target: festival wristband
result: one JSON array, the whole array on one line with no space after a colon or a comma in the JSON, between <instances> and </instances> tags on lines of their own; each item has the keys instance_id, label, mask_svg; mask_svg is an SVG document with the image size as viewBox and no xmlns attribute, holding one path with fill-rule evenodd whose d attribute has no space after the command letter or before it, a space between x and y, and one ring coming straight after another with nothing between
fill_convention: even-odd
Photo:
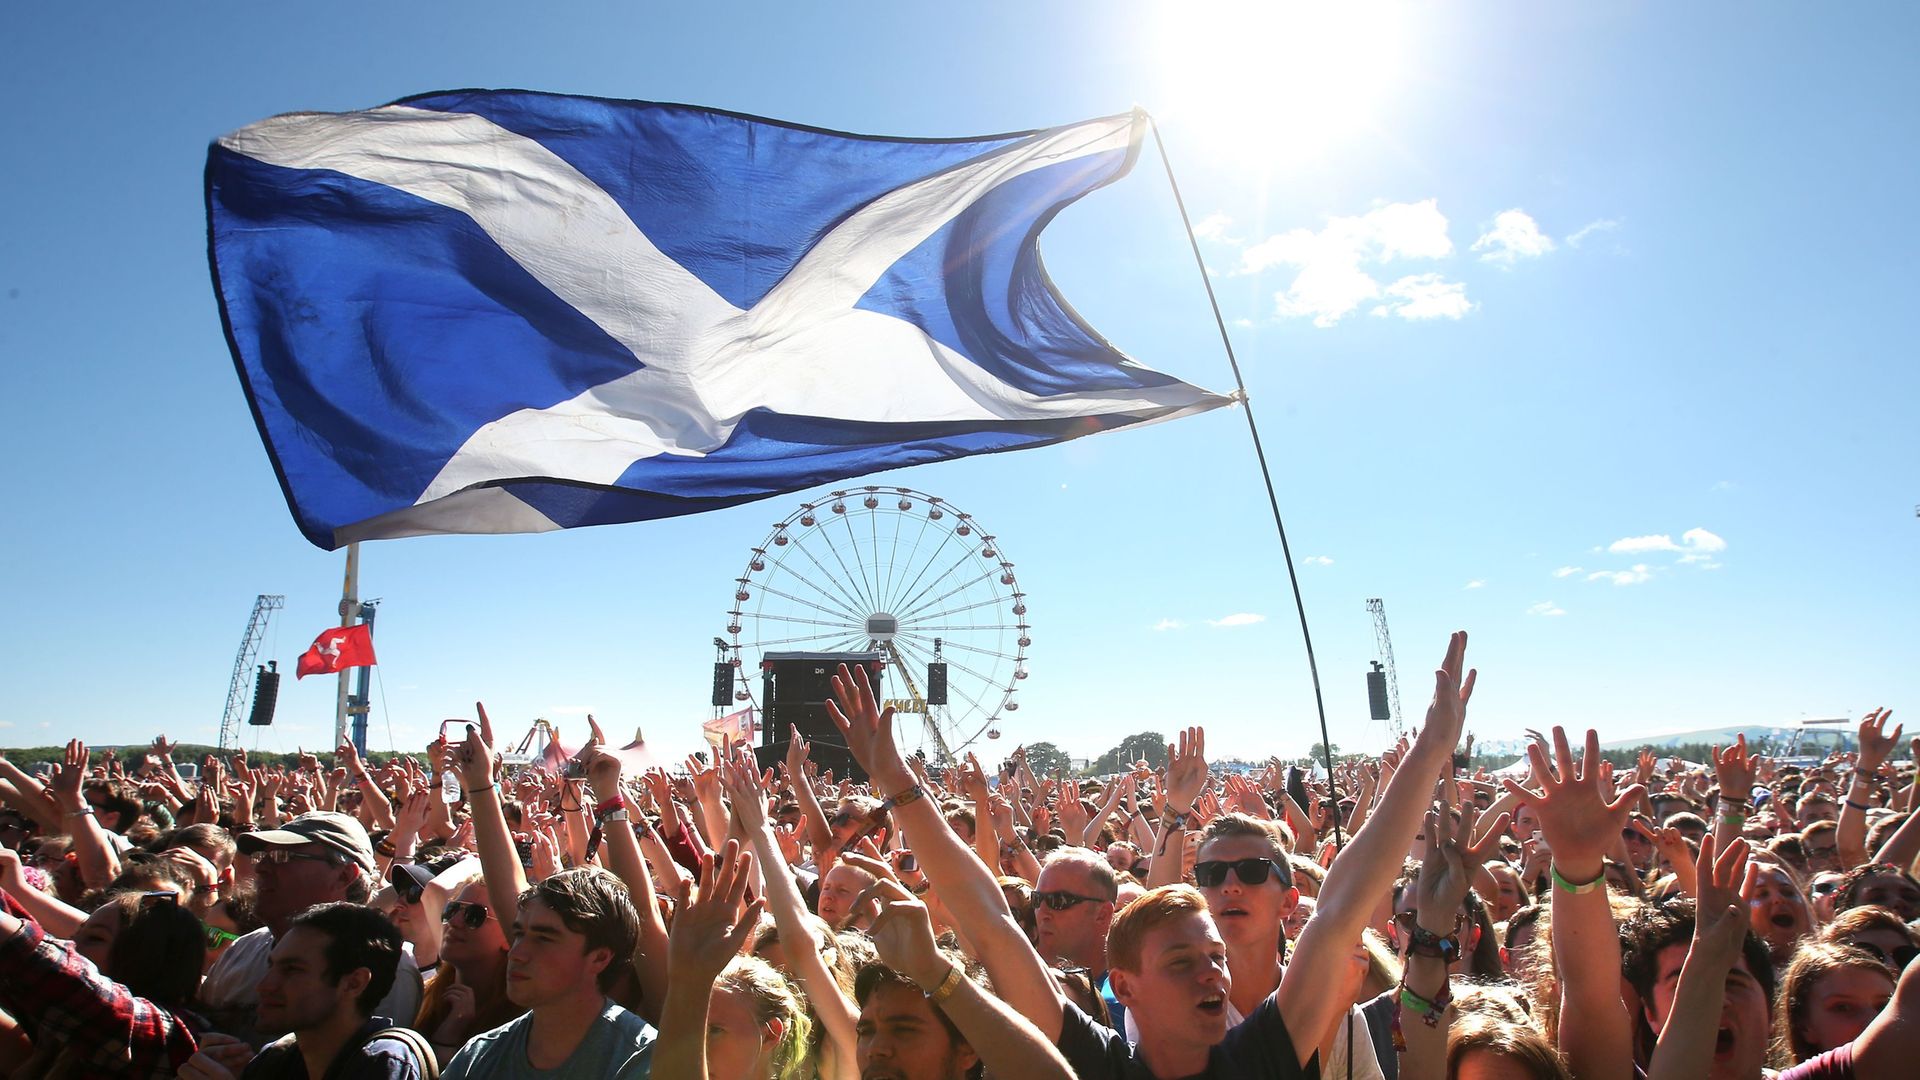
<instances>
[{"instance_id":1,"label":"festival wristband","mask_svg":"<svg viewBox=\"0 0 1920 1080\"><path fill-rule=\"evenodd\" d=\"M951 997L965 977L964 972L960 964L954 963L945 977L936 988L924 994L931 1003L939 1003Z\"/></svg>"},{"instance_id":2,"label":"festival wristband","mask_svg":"<svg viewBox=\"0 0 1920 1080\"><path fill-rule=\"evenodd\" d=\"M1605 869L1591 880L1583 883L1575 883L1562 875L1555 864L1550 869L1550 875L1555 886L1570 894L1577 895L1589 893L1604 887Z\"/></svg>"}]
</instances>

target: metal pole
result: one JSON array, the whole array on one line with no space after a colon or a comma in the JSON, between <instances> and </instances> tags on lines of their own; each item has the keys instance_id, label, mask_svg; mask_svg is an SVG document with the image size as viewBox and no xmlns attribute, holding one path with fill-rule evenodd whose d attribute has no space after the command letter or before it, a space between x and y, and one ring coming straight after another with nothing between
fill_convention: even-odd
<instances>
[{"instance_id":1,"label":"metal pole","mask_svg":"<svg viewBox=\"0 0 1920 1080\"><path fill-rule=\"evenodd\" d=\"M357 585L359 555L358 542L351 542L347 549L342 598L339 607L341 628L350 627L358 610ZM343 669L338 676L338 682L333 747L343 744L348 740L347 711L350 691L349 678L349 669Z\"/></svg>"},{"instance_id":2,"label":"metal pole","mask_svg":"<svg viewBox=\"0 0 1920 1080\"><path fill-rule=\"evenodd\" d=\"M367 732L370 709L369 687L371 666L358 667L355 690L349 700L352 714L351 733L356 750L364 761L367 754ZM368 627L370 635L377 609L375 602L357 605L361 623Z\"/></svg>"}]
</instances>

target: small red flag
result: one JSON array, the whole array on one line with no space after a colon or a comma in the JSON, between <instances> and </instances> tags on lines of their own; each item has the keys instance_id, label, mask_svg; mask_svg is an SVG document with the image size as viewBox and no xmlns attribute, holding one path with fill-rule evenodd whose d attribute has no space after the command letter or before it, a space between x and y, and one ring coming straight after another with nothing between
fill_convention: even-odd
<instances>
[{"instance_id":1,"label":"small red flag","mask_svg":"<svg viewBox=\"0 0 1920 1080\"><path fill-rule=\"evenodd\" d=\"M369 625L360 624L356 626L331 628L317 637L310 648L297 660L296 679L313 674L333 674L348 668L374 665L376 661Z\"/></svg>"}]
</instances>

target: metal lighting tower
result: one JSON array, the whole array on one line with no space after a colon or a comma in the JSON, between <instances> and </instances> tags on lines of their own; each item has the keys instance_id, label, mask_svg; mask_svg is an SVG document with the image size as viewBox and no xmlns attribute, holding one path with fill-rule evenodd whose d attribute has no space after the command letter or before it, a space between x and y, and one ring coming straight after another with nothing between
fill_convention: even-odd
<instances>
[{"instance_id":1,"label":"metal lighting tower","mask_svg":"<svg viewBox=\"0 0 1920 1080\"><path fill-rule=\"evenodd\" d=\"M1391 725L1393 737L1397 738L1404 733L1403 717L1397 685L1393 652L1383 600L1378 598L1366 599L1366 607L1372 617L1378 657L1384 668L1391 707Z\"/></svg>"},{"instance_id":2,"label":"metal lighting tower","mask_svg":"<svg viewBox=\"0 0 1920 1080\"><path fill-rule=\"evenodd\" d=\"M237 727L244 704L247 684L272 611L284 608L284 595L257 595L236 659L218 737L218 748L223 751L233 749L236 743Z\"/></svg>"}]
</instances>

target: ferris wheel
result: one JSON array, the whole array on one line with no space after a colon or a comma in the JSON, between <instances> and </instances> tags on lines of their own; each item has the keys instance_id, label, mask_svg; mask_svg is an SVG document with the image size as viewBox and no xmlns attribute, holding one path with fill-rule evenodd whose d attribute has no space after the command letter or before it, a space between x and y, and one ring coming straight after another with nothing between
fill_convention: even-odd
<instances>
[{"instance_id":1,"label":"ferris wheel","mask_svg":"<svg viewBox=\"0 0 1920 1080\"><path fill-rule=\"evenodd\" d=\"M997 740L1002 715L1018 711L1017 689L1028 676L1027 650L1031 643L1025 595L999 542L977 519L940 498L906 487L868 486L838 491L804 504L753 547L745 570L735 579L724 642L739 673L735 701L760 705L755 676L765 652L877 651L884 661L876 689L895 714L900 745L945 764L982 736ZM946 692L941 703L938 683L943 676Z\"/></svg>"}]
</instances>

